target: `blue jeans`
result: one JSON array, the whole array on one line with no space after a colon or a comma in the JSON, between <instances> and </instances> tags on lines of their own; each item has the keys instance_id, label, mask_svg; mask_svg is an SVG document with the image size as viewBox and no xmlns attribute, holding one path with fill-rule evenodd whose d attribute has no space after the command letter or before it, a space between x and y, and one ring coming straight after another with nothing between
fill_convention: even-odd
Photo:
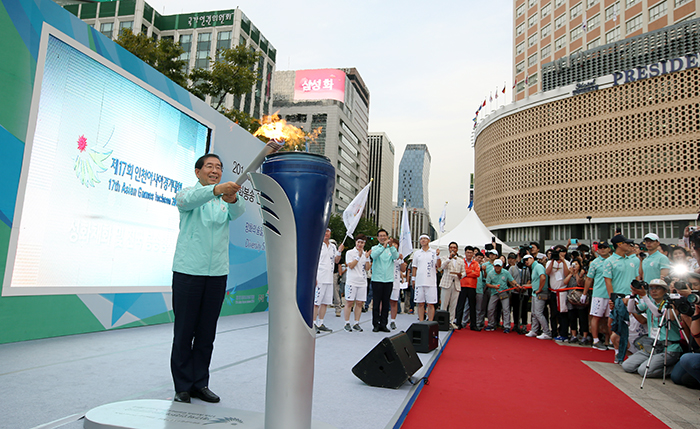
<instances>
[{"instance_id":1,"label":"blue jeans","mask_svg":"<svg viewBox=\"0 0 700 429\"><path fill-rule=\"evenodd\" d=\"M700 354L692 353L687 353L682 355L678 363L674 367L671 376L674 383L696 389L700 389Z\"/></svg>"}]
</instances>

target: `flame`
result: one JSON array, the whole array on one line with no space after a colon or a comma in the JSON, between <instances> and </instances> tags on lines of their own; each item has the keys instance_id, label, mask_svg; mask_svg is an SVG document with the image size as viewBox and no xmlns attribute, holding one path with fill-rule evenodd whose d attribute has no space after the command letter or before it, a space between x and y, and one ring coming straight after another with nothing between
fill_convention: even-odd
<instances>
[{"instance_id":1,"label":"flame","mask_svg":"<svg viewBox=\"0 0 700 429\"><path fill-rule=\"evenodd\" d=\"M313 143L322 131L322 127L317 128L310 133L305 132L299 128L289 124L278 116L277 112L272 115L266 115L262 117L261 125L253 135L260 136L276 141L285 143L285 147L283 150L296 150L301 146L302 150L308 141Z\"/></svg>"}]
</instances>

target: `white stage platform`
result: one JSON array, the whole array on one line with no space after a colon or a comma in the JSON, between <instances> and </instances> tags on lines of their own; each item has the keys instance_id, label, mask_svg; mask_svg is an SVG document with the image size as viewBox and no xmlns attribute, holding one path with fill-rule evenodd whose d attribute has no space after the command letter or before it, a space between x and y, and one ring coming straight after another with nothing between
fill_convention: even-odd
<instances>
[{"instance_id":1,"label":"white stage platform","mask_svg":"<svg viewBox=\"0 0 700 429\"><path fill-rule=\"evenodd\" d=\"M166 324L0 345L0 413L3 417L0 428L58 428L75 429L83 427L83 417L89 410L110 403L140 399L170 400L174 394L169 367L172 324ZM335 332L317 336L315 366L313 420L341 429L371 428L394 428L401 421L423 385L406 383L399 390L369 387L352 374L351 368L385 337L406 329L417 320L417 316L400 314L397 320L398 330L391 333L371 333L371 316L364 312L361 325L366 331L349 333L343 330L342 318L334 316L334 309L329 309L324 323ZM264 409L267 342L267 312L220 318L211 368L210 388L222 397L222 403L208 406L263 413ZM424 366L411 378L417 382L430 370L449 336L449 332L440 332L440 348L430 353L419 355ZM206 404L201 401L193 399L194 404Z\"/></svg>"}]
</instances>

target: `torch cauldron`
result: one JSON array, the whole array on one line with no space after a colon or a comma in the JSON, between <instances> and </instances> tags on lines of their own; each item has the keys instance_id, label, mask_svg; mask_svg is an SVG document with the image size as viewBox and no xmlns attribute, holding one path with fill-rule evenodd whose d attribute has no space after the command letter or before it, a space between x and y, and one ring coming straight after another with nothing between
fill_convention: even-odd
<instances>
[{"instance_id":1,"label":"torch cauldron","mask_svg":"<svg viewBox=\"0 0 700 429\"><path fill-rule=\"evenodd\" d=\"M332 197L335 184L335 169L327 157L303 152L280 152L268 156L262 167L262 173L248 173L254 188L259 191L266 246L269 298L269 329L265 421L265 428L307 429L311 427L315 342L315 331L312 325L316 275L322 242L331 212Z\"/></svg>"}]
</instances>

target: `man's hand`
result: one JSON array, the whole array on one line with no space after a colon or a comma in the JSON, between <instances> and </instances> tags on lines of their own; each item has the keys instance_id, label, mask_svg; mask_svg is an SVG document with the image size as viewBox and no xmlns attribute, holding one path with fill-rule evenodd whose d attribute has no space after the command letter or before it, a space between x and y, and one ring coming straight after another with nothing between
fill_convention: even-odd
<instances>
[{"instance_id":1,"label":"man's hand","mask_svg":"<svg viewBox=\"0 0 700 429\"><path fill-rule=\"evenodd\" d=\"M344 249L344 244L341 243L341 244L338 249L339 252L342 252Z\"/></svg>"},{"instance_id":2,"label":"man's hand","mask_svg":"<svg viewBox=\"0 0 700 429\"><path fill-rule=\"evenodd\" d=\"M235 195L241 188L241 186L233 182L229 182L221 183L215 186L213 191L215 195L231 196L235 197Z\"/></svg>"},{"instance_id":3,"label":"man's hand","mask_svg":"<svg viewBox=\"0 0 700 429\"><path fill-rule=\"evenodd\" d=\"M440 250L438 247L436 250L436 255L440 256L438 255L440 255Z\"/></svg>"},{"instance_id":4,"label":"man's hand","mask_svg":"<svg viewBox=\"0 0 700 429\"><path fill-rule=\"evenodd\" d=\"M233 193L235 194L229 195L223 194L222 196L222 200L230 204L236 203L237 199L237 194Z\"/></svg>"}]
</instances>

